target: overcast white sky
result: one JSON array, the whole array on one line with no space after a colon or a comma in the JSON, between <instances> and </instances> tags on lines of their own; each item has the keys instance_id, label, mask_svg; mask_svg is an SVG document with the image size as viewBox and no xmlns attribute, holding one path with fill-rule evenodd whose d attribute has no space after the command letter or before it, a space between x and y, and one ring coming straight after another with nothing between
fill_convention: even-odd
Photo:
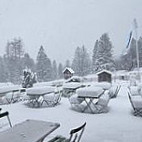
<instances>
[{"instance_id":1,"label":"overcast white sky","mask_svg":"<svg viewBox=\"0 0 142 142\"><path fill-rule=\"evenodd\" d=\"M23 39L25 52L29 53L31 57L36 58L40 45L43 45L49 58L52 60L54 59L60 62L65 62L66 59L72 59L74 55L74 52L77 46L85 45L85 46L91 54L96 40L100 38L103 33L107 32L109 35L114 47L115 54L120 54L125 47L129 32L132 28L132 22L135 17L139 27L138 34L141 35L142 31L142 0L0 0L0 51L1 49L0 55L4 54L7 41L12 39L15 37L20 37Z\"/></svg>"}]
</instances>

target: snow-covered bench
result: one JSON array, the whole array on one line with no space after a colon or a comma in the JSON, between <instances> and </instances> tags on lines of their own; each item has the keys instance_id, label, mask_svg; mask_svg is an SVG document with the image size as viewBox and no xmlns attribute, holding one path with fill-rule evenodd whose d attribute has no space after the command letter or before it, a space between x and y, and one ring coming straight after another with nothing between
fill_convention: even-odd
<instances>
[{"instance_id":1,"label":"snow-covered bench","mask_svg":"<svg viewBox=\"0 0 142 142\"><path fill-rule=\"evenodd\" d=\"M132 95L130 91L128 91L128 96L131 104L134 111L135 112L133 112L135 116L142 116L142 96L140 95Z\"/></svg>"}]
</instances>

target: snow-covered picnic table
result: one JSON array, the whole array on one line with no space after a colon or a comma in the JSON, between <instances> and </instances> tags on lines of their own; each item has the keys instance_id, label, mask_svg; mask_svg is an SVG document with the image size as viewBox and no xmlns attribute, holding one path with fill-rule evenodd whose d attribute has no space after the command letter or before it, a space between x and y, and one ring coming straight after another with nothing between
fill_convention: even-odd
<instances>
[{"instance_id":1,"label":"snow-covered picnic table","mask_svg":"<svg viewBox=\"0 0 142 142\"><path fill-rule=\"evenodd\" d=\"M0 133L0 142L40 142L38 141L42 142L46 136L47 136L59 127L61 125L58 123L48 122L44 121L34 120L27 120L23 122L16 125L11 128Z\"/></svg>"},{"instance_id":2,"label":"snow-covered picnic table","mask_svg":"<svg viewBox=\"0 0 142 142\"><path fill-rule=\"evenodd\" d=\"M76 93L78 94L78 97L82 98L80 97L85 98L99 98L100 96L104 91L105 90L101 87L89 86L91 87L86 87L77 89Z\"/></svg>"},{"instance_id":3,"label":"snow-covered picnic table","mask_svg":"<svg viewBox=\"0 0 142 142\"><path fill-rule=\"evenodd\" d=\"M89 109L91 113L95 113L99 111L100 112L98 108L97 108L99 106L100 108L99 104L97 107L97 105L96 105L99 99L99 101L101 106L101 108L107 107L107 105L109 101L109 90L111 87L111 83L107 82L97 82L95 83L90 86L82 88L77 89L76 91L77 97L76 99L79 103L83 101L86 105L82 111L83 112L84 112ZM73 97L70 98L70 102L73 103L72 101L75 100L73 95ZM104 97L101 98L102 94ZM92 109L95 108L95 110ZM97 102L96 100L97 98Z\"/></svg>"},{"instance_id":4,"label":"snow-covered picnic table","mask_svg":"<svg viewBox=\"0 0 142 142\"><path fill-rule=\"evenodd\" d=\"M56 89L56 87L49 86L46 86L42 87L38 87L28 88L26 92L27 92L27 96L28 95L30 100L29 100L32 105L35 106L37 103L38 107L41 105L41 101L45 100L44 99L44 96L51 93L54 93Z\"/></svg>"},{"instance_id":5,"label":"snow-covered picnic table","mask_svg":"<svg viewBox=\"0 0 142 142\"><path fill-rule=\"evenodd\" d=\"M103 94L105 90L101 87L89 86L91 87L86 87L78 89L76 92L78 96L79 100L80 98L83 99L86 104L86 107L81 111L84 112L85 112L85 110L89 109L91 113L95 113L94 112L92 108L92 105L95 106L94 100L97 99L99 99Z\"/></svg>"},{"instance_id":6,"label":"snow-covered picnic table","mask_svg":"<svg viewBox=\"0 0 142 142\"><path fill-rule=\"evenodd\" d=\"M66 82L68 83L64 83L63 86L63 92L64 96L68 96L69 93L73 93L79 88L81 88L85 86L86 85L81 84L83 83L77 82Z\"/></svg>"},{"instance_id":7,"label":"snow-covered picnic table","mask_svg":"<svg viewBox=\"0 0 142 142\"><path fill-rule=\"evenodd\" d=\"M19 97L20 99L20 94L15 94L13 93L17 92L21 93L22 91L26 91L25 88L21 88L21 86L17 85L13 85L9 86L6 86L0 87L0 98L2 99L4 97L6 99L7 103L11 103L17 101L18 99Z\"/></svg>"}]
</instances>

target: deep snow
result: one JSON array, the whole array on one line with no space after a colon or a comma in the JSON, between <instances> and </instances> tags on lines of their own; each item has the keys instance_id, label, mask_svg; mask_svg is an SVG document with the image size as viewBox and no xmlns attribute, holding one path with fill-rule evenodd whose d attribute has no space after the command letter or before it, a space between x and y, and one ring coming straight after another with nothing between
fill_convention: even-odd
<instances>
[{"instance_id":1,"label":"deep snow","mask_svg":"<svg viewBox=\"0 0 142 142\"><path fill-rule=\"evenodd\" d=\"M82 124L86 121L87 123L81 142L141 142L142 140L142 118L133 116L132 112L132 108L128 98L127 91L127 87L128 83L126 82L122 82L123 81L119 82L122 86L117 97L113 99L111 99L108 105L109 107L109 112L100 114L96 114L80 113L75 111L71 109L71 106L68 99L63 97L60 103L60 104L54 107L34 108L30 108L26 106L23 102L16 103L14 104L2 105L0 106L3 110L4 111L9 111L12 124L14 125L27 119L34 119L48 121L56 122L60 123L60 127L51 134L45 140L52 138L53 136L58 134L61 135L67 136L68 138L70 129L78 126Z\"/></svg>"}]
</instances>

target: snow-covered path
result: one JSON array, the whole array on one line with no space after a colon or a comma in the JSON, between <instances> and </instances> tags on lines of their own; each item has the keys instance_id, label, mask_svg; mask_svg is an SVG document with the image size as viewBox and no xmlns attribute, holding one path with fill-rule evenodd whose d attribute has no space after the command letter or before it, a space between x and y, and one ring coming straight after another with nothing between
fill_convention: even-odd
<instances>
[{"instance_id":1,"label":"snow-covered path","mask_svg":"<svg viewBox=\"0 0 142 142\"><path fill-rule=\"evenodd\" d=\"M87 123L81 142L141 142L142 140L142 118L133 116L131 112L132 108L128 98L127 91L127 84L124 82L121 83L122 86L117 98L111 99L108 105L109 105L109 111L108 113L98 114L94 114L80 113L70 109L70 104L67 98L62 98L61 103L61 104L55 107L37 108L30 108L23 104L22 102L8 105L6 105L0 106L4 109L2 110L7 110L9 111L11 120L13 125L27 119L35 119L47 121L57 122L61 124L60 128L59 128L46 138L48 139L49 137L49 139L53 136L58 134L63 135L68 137L69 135L69 131L70 129L80 125L86 121Z\"/></svg>"}]
</instances>

